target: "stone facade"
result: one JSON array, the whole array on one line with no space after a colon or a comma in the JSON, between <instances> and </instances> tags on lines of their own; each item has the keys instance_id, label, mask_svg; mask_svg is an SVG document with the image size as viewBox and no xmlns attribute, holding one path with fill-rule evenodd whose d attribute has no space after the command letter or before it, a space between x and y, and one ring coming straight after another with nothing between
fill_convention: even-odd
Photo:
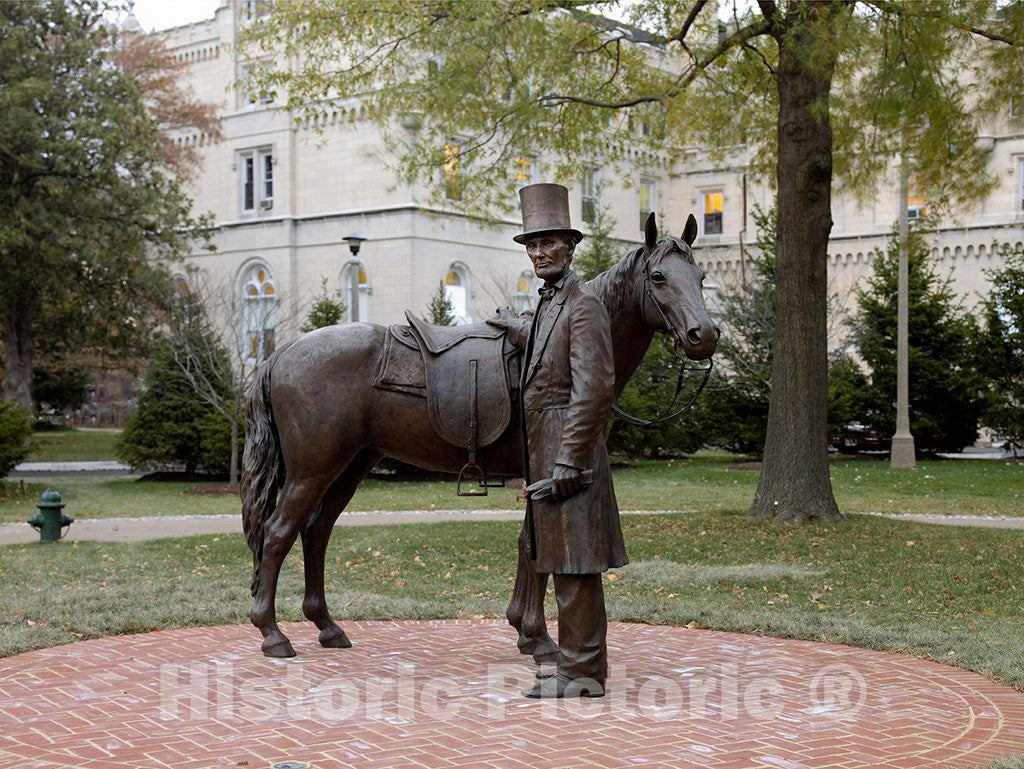
<instances>
[{"instance_id":1,"label":"stone facade","mask_svg":"<svg viewBox=\"0 0 1024 769\"><path fill-rule=\"evenodd\" d=\"M353 103L321 115L322 134L276 110L258 94L244 94L233 86L247 66L232 49L239 15L225 3L212 19L161 32L171 48L188 63L188 74L198 97L221 105L224 138L216 142L185 130L175 140L196 145L204 162L191 190L197 211L213 212L215 254L195 253L189 260L204 274L242 293L258 273L267 281L280 310L275 316L277 344L293 336L324 276L330 290L347 299L349 253L342 237L354 231L366 237L360 256L365 282L360 293L360 319L381 323L400 322L407 307L422 315L439 282L445 280L461 321L486 318L499 304L528 302L533 290L529 262L511 238L520 224L510 218L485 226L451 208L425 206L426 190L401 184L388 169L379 131ZM672 232L681 232L686 216L693 211L701 227L695 250L712 288L740 281L745 271L740 244L750 245L756 235L752 212L755 203L766 209L771 205L771 188L747 174L742 156L716 163L698 149L683 149L671 156L646 151L640 127L635 145L616 166L598 170L601 201L616 222L614 237L639 243L641 209L654 209ZM955 289L971 304L988 289L985 271L1000 264L993 244L1024 245L1024 135L1010 117L985 138L999 185L987 199L940 226L932 240L939 270L952 275ZM835 194L829 264L832 289L852 305L851 289L871 271L872 250L883 246L899 211L896 175L867 205L859 206L848 196ZM591 181L568 182L573 220L587 233L583 212ZM562 181L543 177L543 155L530 168L532 181Z\"/></svg>"}]
</instances>

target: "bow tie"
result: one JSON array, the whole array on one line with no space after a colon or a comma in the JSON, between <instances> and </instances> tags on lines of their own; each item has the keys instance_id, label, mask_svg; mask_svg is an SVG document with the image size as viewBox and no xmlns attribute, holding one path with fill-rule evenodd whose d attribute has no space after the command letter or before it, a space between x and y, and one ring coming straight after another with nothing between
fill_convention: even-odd
<instances>
[{"instance_id":1,"label":"bow tie","mask_svg":"<svg viewBox=\"0 0 1024 769\"><path fill-rule=\"evenodd\" d=\"M554 286L549 287L542 287L538 289L538 293L542 299L551 299L558 289Z\"/></svg>"}]
</instances>

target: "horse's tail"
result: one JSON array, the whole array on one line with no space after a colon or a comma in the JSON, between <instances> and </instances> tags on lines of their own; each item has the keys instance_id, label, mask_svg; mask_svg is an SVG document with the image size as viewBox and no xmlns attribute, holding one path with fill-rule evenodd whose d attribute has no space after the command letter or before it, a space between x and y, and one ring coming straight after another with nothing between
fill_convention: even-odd
<instances>
[{"instance_id":1,"label":"horse's tail","mask_svg":"<svg viewBox=\"0 0 1024 769\"><path fill-rule=\"evenodd\" d=\"M259 573L263 552L264 524L276 507L278 489L284 482L285 474L278 433L275 425L270 395L271 373L277 352L262 365L247 393L245 443L242 462L241 489L243 531L253 556L253 574L250 589L254 597L259 587Z\"/></svg>"}]
</instances>

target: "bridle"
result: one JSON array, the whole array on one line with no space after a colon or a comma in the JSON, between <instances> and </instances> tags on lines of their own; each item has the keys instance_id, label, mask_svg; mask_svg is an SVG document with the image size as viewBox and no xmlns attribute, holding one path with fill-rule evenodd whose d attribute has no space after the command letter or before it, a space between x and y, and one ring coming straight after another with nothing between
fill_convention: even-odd
<instances>
[{"instance_id":1,"label":"bridle","mask_svg":"<svg viewBox=\"0 0 1024 769\"><path fill-rule=\"evenodd\" d=\"M671 352L680 365L675 392L668 406L655 418L647 420L630 415L616 404L611 405L613 412L628 423L637 426L653 426L675 418L692 408L708 382L713 366L713 359L709 357L707 367L691 366L686 358L678 352L682 336L653 294L649 269L651 250L644 244L643 267L642 316L646 319L648 298L654 306L672 335L674 342ZM681 393L684 374L688 371L703 371L702 381L696 391L686 404L674 412L670 413Z\"/></svg>"}]
</instances>

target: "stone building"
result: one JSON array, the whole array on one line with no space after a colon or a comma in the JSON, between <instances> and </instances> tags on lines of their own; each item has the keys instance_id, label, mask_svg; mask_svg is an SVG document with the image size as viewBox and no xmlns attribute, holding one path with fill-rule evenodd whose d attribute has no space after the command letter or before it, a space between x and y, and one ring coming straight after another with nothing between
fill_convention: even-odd
<instances>
[{"instance_id":1,"label":"stone building","mask_svg":"<svg viewBox=\"0 0 1024 769\"><path fill-rule=\"evenodd\" d=\"M233 86L251 64L238 56L232 43L248 6L223 4L210 19L159 33L185 63L196 95L222 106L223 138L219 141L185 130L175 140L196 146L204 162L191 190L197 210L214 213L216 253L195 253L190 259L205 279L232 291L245 308L245 331L252 356L258 358L294 333L322 280L351 306L349 253L342 237L353 232L366 236L359 258L359 319L379 323L400 322L407 307L421 314L441 281L461 322L485 318L501 304L527 305L535 294L531 270L523 250L511 241L521 222L509 218L485 225L451 207L426 205L427 191L400 183L388 169L379 131L355 102L323 113L319 119L322 134L278 111L268 94L246 93ZM742 156L716 163L698 148L683 148L673 154L647 151L640 125L636 142L616 169L597 167L576 181L545 177L543 156L521 159L511 171L520 182L560 181L569 187L572 216L585 233L595 205L606 207L616 224L612 235L626 242L640 242L642 217L652 209L671 230L680 233L688 213L694 213L701 228L695 252L712 288L745 279L747 249L755 236L753 205L770 208L771 190L748 174ZM970 303L986 290L985 270L998 266L997 244L1024 247L1024 135L1011 115L983 138L1000 185L988 198L941 225L932 240L939 271L952 275L955 288ZM843 297L871 271L872 251L883 246L899 211L895 180L865 207L842 195L834 196L834 224L828 258L833 291ZM913 190L907 203L914 218L927 210L926 191ZM458 170L449 168L451 195L458 195Z\"/></svg>"}]
</instances>

